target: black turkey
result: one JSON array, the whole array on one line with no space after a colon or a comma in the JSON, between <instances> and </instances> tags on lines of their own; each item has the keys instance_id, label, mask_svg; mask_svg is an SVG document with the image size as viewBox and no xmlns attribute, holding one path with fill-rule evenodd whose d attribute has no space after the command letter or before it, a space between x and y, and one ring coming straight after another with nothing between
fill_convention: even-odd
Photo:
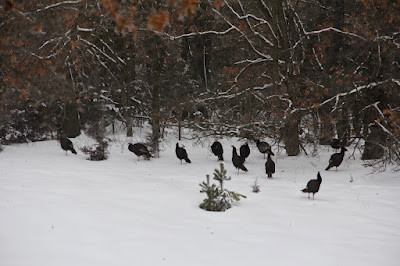
<instances>
[{"instance_id":1,"label":"black turkey","mask_svg":"<svg viewBox=\"0 0 400 266\"><path fill-rule=\"evenodd\" d=\"M309 199L310 197L310 193L313 193L313 198L314 200L314 196L319 190L322 180L320 173L321 172L318 172L317 177L317 179L310 180L307 184L306 188L305 188L302 190L301 191L305 193L309 193L308 196Z\"/></svg>"},{"instance_id":2,"label":"black turkey","mask_svg":"<svg viewBox=\"0 0 400 266\"><path fill-rule=\"evenodd\" d=\"M179 147L179 145L177 142L176 147L176 157L177 155L178 159L180 159L182 165L182 160L184 160L188 163L191 163L190 159L188 157L187 151L183 147Z\"/></svg>"},{"instance_id":3,"label":"black turkey","mask_svg":"<svg viewBox=\"0 0 400 266\"><path fill-rule=\"evenodd\" d=\"M250 149L248 144L247 142L241 146L239 152L240 150L240 155L245 161L246 159L250 154Z\"/></svg>"},{"instance_id":4,"label":"black turkey","mask_svg":"<svg viewBox=\"0 0 400 266\"><path fill-rule=\"evenodd\" d=\"M141 143L134 143L136 144L129 143L128 147L129 151L133 152L138 158L138 162L140 158L140 156L144 156L146 160L147 159L150 159L150 157L153 157L150 153L145 145Z\"/></svg>"},{"instance_id":5,"label":"black turkey","mask_svg":"<svg viewBox=\"0 0 400 266\"><path fill-rule=\"evenodd\" d=\"M64 136L61 136L60 139L60 143L63 150L65 150L67 156L67 152L68 150L70 151L74 154L77 154L76 150L75 150L72 142L71 141L71 140Z\"/></svg>"},{"instance_id":6,"label":"black turkey","mask_svg":"<svg viewBox=\"0 0 400 266\"><path fill-rule=\"evenodd\" d=\"M216 141L212 144L211 149L212 151L215 156L217 156L219 161L223 161L224 160L223 157L223 148L222 144L218 141Z\"/></svg>"},{"instance_id":7,"label":"black turkey","mask_svg":"<svg viewBox=\"0 0 400 266\"><path fill-rule=\"evenodd\" d=\"M268 177L268 178L272 178L272 174L276 173L275 172L275 164L271 157L271 155L275 155L271 152L273 151L268 150L267 153L268 155L267 160L265 164L266 173Z\"/></svg>"},{"instance_id":8,"label":"black turkey","mask_svg":"<svg viewBox=\"0 0 400 266\"><path fill-rule=\"evenodd\" d=\"M233 164L238 171L238 175L239 173L239 169L240 169L246 172L248 171L244 165L244 159L237 154L237 152L236 147L232 146L233 150L232 155L232 160Z\"/></svg>"},{"instance_id":9,"label":"black turkey","mask_svg":"<svg viewBox=\"0 0 400 266\"><path fill-rule=\"evenodd\" d=\"M271 145L266 142L258 140L256 140L256 144L259 151L264 154L264 160L265 158L265 152L266 154L269 149L271 152Z\"/></svg>"},{"instance_id":10,"label":"black turkey","mask_svg":"<svg viewBox=\"0 0 400 266\"><path fill-rule=\"evenodd\" d=\"M337 150L338 149L342 147L342 142L341 144L340 140L335 138L335 139L332 140L331 144L330 144L332 148Z\"/></svg>"},{"instance_id":11,"label":"black turkey","mask_svg":"<svg viewBox=\"0 0 400 266\"><path fill-rule=\"evenodd\" d=\"M345 151L347 151L347 149L343 147L342 148L340 153L334 153L330 158L328 167L324 170L328 170L333 167L336 167L336 169L337 171L337 168L342 163L344 156Z\"/></svg>"}]
</instances>

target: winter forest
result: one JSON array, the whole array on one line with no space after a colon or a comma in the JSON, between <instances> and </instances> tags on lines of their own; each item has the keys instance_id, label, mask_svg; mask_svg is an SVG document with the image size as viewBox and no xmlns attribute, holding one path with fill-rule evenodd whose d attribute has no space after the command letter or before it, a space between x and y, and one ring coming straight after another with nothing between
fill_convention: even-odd
<instances>
[{"instance_id":1,"label":"winter forest","mask_svg":"<svg viewBox=\"0 0 400 266\"><path fill-rule=\"evenodd\" d=\"M400 246L399 207L392 205L399 200L400 136L400 0L30 0L0 0L0 210L9 216L0 223L0 264L11 265L111 265L169 265L245 265L249 263L271 265L396 265ZM221 256L211 255L192 262L174 248L194 259L198 242L209 253L222 245ZM224 146L225 165L220 164L209 148L216 139ZM221 216L200 209L214 210L213 197L224 198L222 210L236 206ZM32 261L28 263L16 255L21 239ZM316 248L321 252L315 257L323 264L310 264L305 252ZM75 144L77 156L62 152L59 141L64 146ZM337 166L330 155L347 150ZM326 190L325 195L311 191L314 183ZM272 253L268 259L258 243L264 243ZM28 207L33 205L41 218L33 219ZM292 258L273 245L284 249L285 241L292 252ZM240 146L244 143L251 145L246 159ZM129 243L135 243L137 257L131 258ZM135 142L143 143L149 151L132 147ZM129 231L132 223L147 234ZM261 152L260 140L267 140L268 148ZM71 248L76 256L66 256L64 248ZM130 211L143 214L139 220L129 215ZM60 231L63 223L77 229ZM363 246L353 253L355 241ZM88 218L77 221L69 219L74 216ZM48 254L45 261L36 251ZM139 151L148 159L132 155ZM42 249L34 243L41 237ZM271 212L265 214L256 208L261 207ZM335 220L342 226L333 230ZM310 200L301 191L312 193ZM246 248L250 247L242 257L238 254ZM178 238L172 245L166 239ZM18 194L30 187L29 194ZM132 239L143 239L141 246ZM73 142L62 143L66 136ZM226 237L234 239L226 246ZM54 239L63 243L52 246ZM267 172L273 166L274 176ZM167 225L153 222L170 221ZM16 239L10 234L17 231Z\"/></svg>"},{"instance_id":2,"label":"winter forest","mask_svg":"<svg viewBox=\"0 0 400 266\"><path fill-rule=\"evenodd\" d=\"M127 136L132 136L132 126L147 122L152 126L151 147L156 152L165 127L194 128L201 135L225 135L252 139L269 137L283 144L288 156L297 156L306 145L329 144L335 137L346 145L364 140L363 159L381 159L380 163L400 163L400 138L400 33L399 1L262 1L221 1L176 0L160 1L118 1L114 0L92 1L6 1L2 2L0 41L1 70L0 74L1 96L0 136L3 144L51 139L56 131L63 130L68 137L77 137L83 129L101 136L104 128L118 121L124 125Z\"/></svg>"}]
</instances>

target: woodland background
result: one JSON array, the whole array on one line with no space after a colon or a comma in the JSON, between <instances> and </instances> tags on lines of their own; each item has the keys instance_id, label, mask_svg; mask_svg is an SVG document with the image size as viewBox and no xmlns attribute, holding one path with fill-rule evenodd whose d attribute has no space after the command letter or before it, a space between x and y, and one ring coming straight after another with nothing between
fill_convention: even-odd
<instances>
[{"instance_id":1,"label":"woodland background","mask_svg":"<svg viewBox=\"0 0 400 266\"><path fill-rule=\"evenodd\" d=\"M378 0L203 0L156 0L152 1L126 0L16 1L2 0L0 10L0 144L34 141L54 138L57 132L65 132L68 137L77 137L83 130L97 139L103 138L107 127L122 123L128 137L134 135L133 128L148 123L153 129L148 141L154 153L158 152L158 144L166 127L193 128L198 136L235 136L251 140L268 137L283 145L288 156L297 156L307 145L328 144L336 137L345 145L355 144L363 150L363 159L375 159L372 164L383 169L387 163L400 164L400 1Z\"/></svg>"}]
</instances>

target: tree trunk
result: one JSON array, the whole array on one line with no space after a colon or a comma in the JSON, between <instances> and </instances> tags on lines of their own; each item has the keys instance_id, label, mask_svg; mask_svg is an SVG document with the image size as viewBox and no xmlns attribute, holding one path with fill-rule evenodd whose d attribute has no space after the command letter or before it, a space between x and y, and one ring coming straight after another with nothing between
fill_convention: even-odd
<instances>
[{"instance_id":1,"label":"tree trunk","mask_svg":"<svg viewBox=\"0 0 400 266\"><path fill-rule=\"evenodd\" d=\"M63 125L62 129L67 137L72 138L76 137L80 135L80 128L79 115L77 107L77 104L71 101L72 102L68 102L65 104L64 117Z\"/></svg>"},{"instance_id":2,"label":"tree trunk","mask_svg":"<svg viewBox=\"0 0 400 266\"><path fill-rule=\"evenodd\" d=\"M319 141L321 145L328 145L332 142L333 136L334 138L333 126L331 122L331 117L328 115L330 114L330 110L329 106L321 106L318 110L320 122L321 124L320 139Z\"/></svg>"},{"instance_id":3,"label":"tree trunk","mask_svg":"<svg viewBox=\"0 0 400 266\"><path fill-rule=\"evenodd\" d=\"M380 146L378 141L379 137L382 133L382 132L379 127L375 125L370 127L370 131L365 141L364 151L363 152L361 160L379 159L383 157L384 153L384 149Z\"/></svg>"},{"instance_id":4,"label":"tree trunk","mask_svg":"<svg viewBox=\"0 0 400 266\"><path fill-rule=\"evenodd\" d=\"M327 57L326 61L327 63L326 68L329 74L333 74L335 71L334 65L341 65L342 56L340 51L342 47L343 34L334 32L332 38L331 45L328 46L326 51ZM335 29L343 30L344 20L344 0L335 0L331 2L334 9L334 18L333 25Z\"/></svg>"},{"instance_id":5,"label":"tree trunk","mask_svg":"<svg viewBox=\"0 0 400 266\"><path fill-rule=\"evenodd\" d=\"M281 135L285 145L286 152L288 156L295 156L299 155L300 151L300 144L298 132L299 130L300 119L300 115L298 114L291 114L287 119L282 129L281 130Z\"/></svg>"},{"instance_id":6,"label":"tree trunk","mask_svg":"<svg viewBox=\"0 0 400 266\"><path fill-rule=\"evenodd\" d=\"M163 41L160 36L152 34L154 35L151 37L152 45L149 50L150 64L151 70L150 79L152 99L151 100L151 116L152 128L151 145L153 153L157 156L159 156L159 143L161 134L160 133L160 120L161 116L160 109L161 108L160 101L160 84L161 76L163 72L165 55L165 49Z\"/></svg>"},{"instance_id":7,"label":"tree trunk","mask_svg":"<svg viewBox=\"0 0 400 266\"><path fill-rule=\"evenodd\" d=\"M338 136L338 138L341 142L342 144L346 146L348 142L349 138L350 129L349 122L349 116L347 108L343 106L342 109L341 114L337 123L336 124L336 128Z\"/></svg>"},{"instance_id":8,"label":"tree trunk","mask_svg":"<svg viewBox=\"0 0 400 266\"><path fill-rule=\"evenodd\" d=\"M122 94L121 92L123 98L122 100L124 107L124 111L123 115L125 120L126 126L126 136L128 137L132 137L133 135L133 124L132 111L132 107L130 102L131 92L130 86L124 83L123 85L122 92Z\"/></svg>"},{"instance_id":9,"label":"tree trunk","mask_svg":"<svg viewBox=\"0 0 400 266\"><path fill-rule=\"evenodd\" d=\"M152 87L152 137L151 144L153 153L157 156L159 156L159 149L160 129L160 104L159 87L158 82L155 82Z\"/></svg>"},{"instance_id":10,"label":"tree trunk","mask_svg":"<svg viewBox=\"0 0 400 266\"><path fill-rule=\"evenodd\" d=\"M352 108L352 122L351 120L353 127L353 135L356 137L361 137L362 124L362 120L361 111L362 107L360 101L356 99L353 103Z\"/></svg>"},{"instance_id":11,"label":"tree trunk","mask_svg":"<svg viewBox=\"0 0 400 266\"><path fill-rule=\"evenodd\" d=\"M376 120L381 116L375 109L370 108L364 111L364 131L363 133L365 141L365 145L364 150L362 156L362 160L379 159L383 157L384 153L384 149L383 147L387 146L387 135L379 126L374 124ZM377 101L379 102L378 107L382 110L388 107L388 100L385 93L384 89L374 89L364 94L364 99L365 97L367 104L368 102L372 103Z\"/></svg>"},{"instance_id":12,"label":"tree trunk","mask_svg":"<svg viewBox=\"0 0 400 266\"><path fill-rule=\"evenodd\" d=\"M287 21L285 15L284 5L286 5L285 1L275 0L272 15L273 13L273 29L276 35L279 39L279 42L273 44L279 46L279 49L274 53L279 58L274 59L276 65L275 67L279 72L277 77L276 75L276 80L278 83L281 79L281 70L283 76L287 77L284 83L285 86L290 98L294 104L293 109L295 109L297 105L297 95L294 77L293 74L292 58L289 52L291 46L288 32ZM298 112L289 111L283 127L281 130L281 135L285 145L286 152L288 156L297 156L300 152L299 127L301 116ZM285 67L279 70L279 60L286 62Z\"/></svg>"}]
</instances>

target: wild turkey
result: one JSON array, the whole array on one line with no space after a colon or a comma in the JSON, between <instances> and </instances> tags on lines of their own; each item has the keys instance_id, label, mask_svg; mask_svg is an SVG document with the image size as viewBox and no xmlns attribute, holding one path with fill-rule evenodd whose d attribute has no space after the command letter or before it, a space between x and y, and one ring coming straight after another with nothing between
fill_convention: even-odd
<instances>
[{"instance_id":1,"label":"wild turkey","mask_svg":"<svg viewBox=\"0 0 400 266\"><path fill-rule=\"evenodd\" d=\"M335 138L335 139L332 140L331 144L330 144L332 148L336 150L342 147L342 145L340 141L340 140Z\"/></svg>"},{"instance_id":2,"label":"wild turkey","mask_svg":"<svg viewBox=\"0 0 400 266\"><path fill-rule=\"evenodd\" d=\"M264 154L264 160L265 158L265 153L269 150L271 150L271 146L267 142L261 141L257 139L256 142L257 147L260 152Z\"/></svg>"},{"instance_id":3,"label":"wild turkey","mask_svg":"<svg viewBox=\"0 0 400 266\"><path fill-rule=\"evenodd\" d=\"M179 143L177 143L176 146L176 154L178 158L179 159L180 159L182 165L182 160L184 160L188 163L191 163L190 158L189 160L187 152L183 147L179 147Z\"/></svg>"},{"instance_id":4,"label":"wild turkey","mask_svg":"<svg viewBox=\"0 0 400 266\"><path fill-rule=\"evenodd\" d=\"M321 172L318 172L317 177L317 179L310 180L307 184L306 188L302 190L301 191L305 193L309 193L308 196L309 199L310 197L310 193L313 193L313 198L314 200L314 195L319 191L320 185L322 181L322 179L320 173Z\"/></svg>"},{"instance_id":5,"label":"wild turkey","mask_svg":"<svg viewBox=\"0 0 400 266\"><path fill-rule=\"evenodd\" d=\"M232 155L232 160L233 164L238 171L238 175L239 173L239 169L240 169L246 172L248 171L244 165L244 159L242 157L238 156L236 148L233 146L232 145L233 150Z\"/></svg>"},{"instance_id":6,"label":"wild turkey","mask_svg":"<svg viewBox=\"0 0 400 266\"><path fill-rule=\"evenodd\" d=\"M137 155L139 162L140 156L144 156L145 158L145 159L149 160L151 156L152 157L153 157L150 153L145 145L141 143L134 143L136 144L129 143L128 148L128 150L132 152L136 155Z\"/></svg>"},{"instance_id":7,"label":"wild turkey","mask_svg":"<svg viewBox=\"0 0 400 266\"><path fill-rule=\"evenodd\" d=\"M241 146L240 149L240 158L241 156L244 160L249 156L250 152L250 149L248 144L247 142Z\"/></svg>"},{"instance_id":8,"label":"wild turkey","mask_svg":"<svg viewBox=\"0 0 400 266\"><path fill-rule=\"evenodd\" d=\"M328 170L333 167L336 167L336 171L337 171L337 167L342 163L344 156L345 151L347 151L347 149L343 147L342 148L340 153L334 153L330 158L328 167L324 170Z\"/></svg>"},{"instance_id":9,"label":"wild turkey","mask_svg":"<svg viewBox=\"0 0 400 266\"><path fill-rule=\"evenodd\" d=\"M222 144L218 141L216 141L211 145L211 149L214 155L217 156L219 161L223 161L224 160L223 157L223 148Z\"/></svg>"},{"instance_id":10,"label":"wild turkey","mask_svg":"<svg viewBox=\"0 0 400 266\"><path fill-rule=\"evenodd\" d=\"M274 155L272 151L268 150L267 153L268 155L267 160L265 164L266 173L268 177L268 178L272 178L272 174L275 173L275 164L273 160L271 159L271 155Z\"/></svg>"},{"instance_id":11,"label":"wild turkey","mask_svg":"<svg viewBox=\"0 0 400 266\"><path fill-rule=\"evenodd\" d=\"M60 139L60 143L63 150L65 150L67 156L67 151L70 150L73 154L77 154L76 150L74 149L73 144L71 141L71 140L64 136L61 136Z\"/></svg>"}]
</instances>

